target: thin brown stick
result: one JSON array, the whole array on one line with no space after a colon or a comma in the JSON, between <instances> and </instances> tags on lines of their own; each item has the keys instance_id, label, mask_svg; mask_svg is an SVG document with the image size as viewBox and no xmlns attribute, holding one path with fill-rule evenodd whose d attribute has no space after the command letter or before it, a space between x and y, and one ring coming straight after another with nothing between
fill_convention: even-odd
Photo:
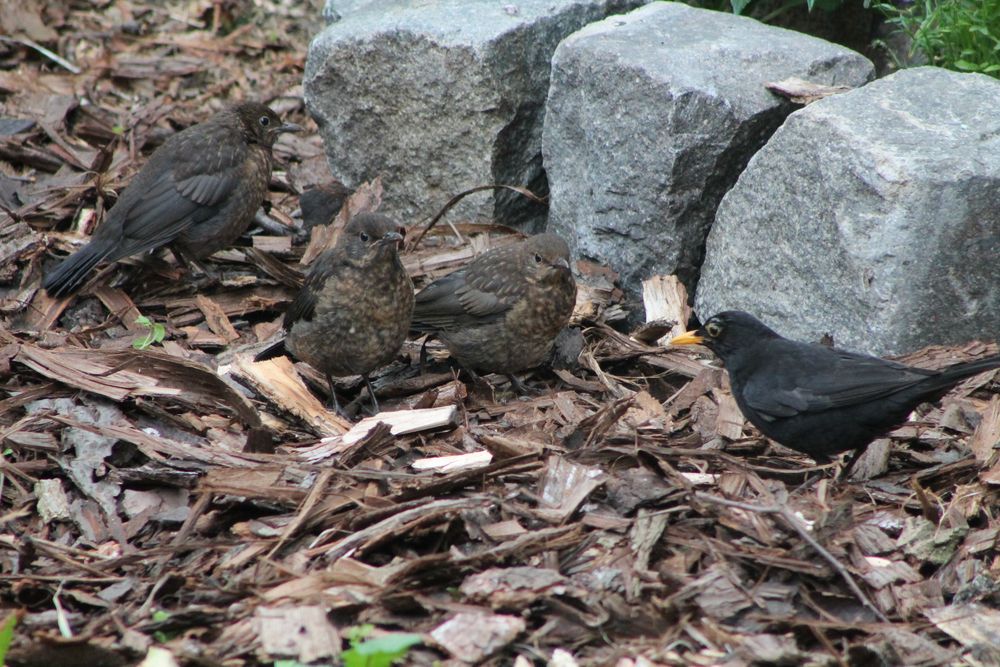
<instances>
[{"instance_id":1,"label":"thin brown stick","mask_svg":"<svg viewBox=\"0 0 1000 667\"><path fill-rule=\"evenodd\" d=\"M449 200L430 221L409 247L409 251L414 250L429 230L438 223L443 216L460 201L467 196L474 193L489 190L499 190L504 189L512 191L522 195L535 202L541 204L547 203L547 198L536 195L531 191L521 187L501 184L489 184L475 187L462 192L456 195Z\"/></svg>"}]
</instances>

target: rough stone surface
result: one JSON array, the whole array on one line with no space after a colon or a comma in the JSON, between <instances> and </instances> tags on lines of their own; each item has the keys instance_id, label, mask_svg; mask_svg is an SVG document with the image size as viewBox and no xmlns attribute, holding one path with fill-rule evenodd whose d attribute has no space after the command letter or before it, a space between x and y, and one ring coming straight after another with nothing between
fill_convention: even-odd
<instances>
[{"instance_id":1,"label":"rough stone surface","mask_svg":"<svg viewBox=\"0 0 1000 667\"><path fill-rule=\"evenodd\" d=\"M638 0L523 0L507 3L490 0L436 0L432 2L354 0L329 3L323 16L334 20L310 45L303 88L308 108L320 126L333 175L351 186L382 173L386 187L385 210L406 220L431 216L452 196L473 186L497 183L525 186L543 195L548 190L541 164L541 128L552 54L560 39L592 21L643 4ZM479 194L466 198L451 215L489 218L539 231L544 225L546 209L506 190L491 196Z\"/></svg>"},{"instance_id":2,"label":"rough stone surface","mask_svg":"<svg viewBox=\"0 0 1000 667\"><path fill-rule=\"evenodd\" d=\"M542 148L551 191L549 229L566 237L577 254L607 263L621 273L625 287L633 295L640 294L640 280L657 273L676 273L690 289L696 280L706 235L718 203L747 162L795 107L764 89L764 84L795 76L821 84L861 85L873 75L873 64L853 51L792 31L770 27L750 19L669 2L657 3L588 26L564 40L555 52Z\"/></svg>"},{"instance_id":3,"label":"rough stone surface","mask_svg":"<svg viewBox=\"0 0 1000 667\"><path fill-rule=\"evenodd\" d=\"M829 332L839 346L879 354L908 352L930 343L957 343L971 339L995 339L1000 329L1000 82L987 77L926 67L906 70L851 92L819 101L791 115L757 155L721 204L707 244L707 254L696 298L696 312L703 318L721 310L736 308L754 313L787 336L812 341Z\"/></svg>"}]
</instances>

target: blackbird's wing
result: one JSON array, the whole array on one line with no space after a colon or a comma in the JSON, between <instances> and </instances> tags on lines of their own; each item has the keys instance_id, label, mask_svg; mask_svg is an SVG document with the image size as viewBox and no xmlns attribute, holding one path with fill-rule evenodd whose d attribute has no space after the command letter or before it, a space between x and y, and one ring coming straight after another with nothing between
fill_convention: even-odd
<instances>
[{"instance_id":1,"label":"blackbird's wing","mask_svg":"<svg viewBox=\"0 0 1000 667\"><path fill-rule=\"evenodd\" d=\"M307 321L312 320L315 313L318 298L327 282L341 270L345 263L342 257L338 259L339 255L333 248L321 254L313 263L302 287L286 311L283 323L284 329L289 330L295 322L302 320Z\"/></svg>"},{"instance_id":2,"label":"blackbird's wing","mask_svg":"<svg viewBox=\"0 0 1000 667\"><path fill-rule=\"evenodd\" d=\"M519 274L508 271L506 265L511 263L499 252L487 262L469 266L439 279L418 293L415 300L413 320L415 328L444 330L484 324L503 317L523 294L526 288L524 281L515 279Z\"/></svg>"},{"instance_id":3,"label":"blackbird's wing","mask_svg":"<svg viewBox=\"0 0 1000 667\"><path fill-rule=\"evenodd\" d=\"M111 260L129 256L170 243L189 227L209 219L216 215L226 203L228 196L237 186L243 171L245 155L242 139L228 137L232 130L222 127L208 134L203 126L198 134L179 133L170 144L161 147L126 189L121 199L111 210L111 214L121 218L122 241Z\"/></svg>"},{"instance_id":4,"label":"blackbird's wing","mask_svg":"<svg viewBox=\"0 0 1000 667\"><path fill-rule=\"evenodd\" d=\"M792 349L777 350L767 358L780 360L770 372L757 372L743 387L743 397L747 404L768 421L856 405L883 398L919 383L937 372L911 367L874 357L790 341L782 340L780 344L795 343Z\"/></svg>"}]
</instances>

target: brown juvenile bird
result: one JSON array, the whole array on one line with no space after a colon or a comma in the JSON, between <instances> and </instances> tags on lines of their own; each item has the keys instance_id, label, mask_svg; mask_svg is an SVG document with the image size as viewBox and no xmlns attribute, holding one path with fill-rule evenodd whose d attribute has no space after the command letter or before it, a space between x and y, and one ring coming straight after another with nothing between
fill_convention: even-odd
<instances>
[{"instance_id":1,"label":"brown juvenile bird","mask_svg":"<svg viewBox=\"0 0 1000 667\"><path fill-rule=\"evenodd\" d=\"M481 255L464 267L431 283L416 296L413 329L420 332L438 334L454 359L469 371L505 373L517 389L523 392L526 388L513 374L539 365L549 357L554 340L567 323L575 305L576 285L569 266L569 249L564 240L553 234L540 234L510 245L491 250Z\"/></svg>"},{"instance_id":2,"label":"brown juvenile bird","mask_svg":"<svg viewBox=\"0 0 1000 667\"><path fill-rule=\"evenodd\" d=\"M267 192L272 168L272 147L280 133L300 131L299 125L282 122L276 113L262 103L240 103L172 136L157 149L131 182L86 246L66 259L44 278L43 286L52 297L68 296L78 290L91 270L101 261L113 261L168 245L189 259L201 259L233 243L250 225Z\"/></svg>"},{"instance_id":3,"label":"brown juvenile bird","mask_svg":"<svg viewBox=\"0 0 1000 667\"><path fill-rule=\"evenodd\" d=\"M783 445L803 453L822 463L838 453L854 450L856 459L871 441L904 421L919 403L937 400L965 378L1000 367L1000 355L952 365L941 370L929 370L852 352L783 338L750 314L739 311L727 311L711 316L700 329L687 332L671 340L672 345L703 344L719 356L729 375L733 395L744 416L764 434Z\"/></svg>"},{"instance_id":4,"label":"brown juvenile bird","mask_svg":"<svg viewBox=\"0 0 1000 667\"><path fill-rule=\"evenodd\" d=\"M373 370L390 362L400 349L409 330L413 309L414 295L412 283L399 258L398 249L405 230L386 215L372 213L358 214L348 222L333 248L320 255L314 262L302 288L289 307L284 318L285 337L256 356L254 361L261 361L288 353L326 375L333 404L339 411L332 376L361 375L367 385L376 413L380 410L367 374Z\"/></svg>"}]
</instances>

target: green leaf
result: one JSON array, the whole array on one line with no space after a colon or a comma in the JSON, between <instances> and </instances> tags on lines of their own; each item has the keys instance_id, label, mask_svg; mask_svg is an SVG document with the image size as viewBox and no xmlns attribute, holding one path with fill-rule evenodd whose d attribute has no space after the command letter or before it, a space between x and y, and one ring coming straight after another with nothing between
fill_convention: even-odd
<instances>
[{"instance_id":1,"label":"green leaf","mask_svg":"<svg viewBox=\"0 0 1000 667\"><path fill-rule=\"evenodd\" d=\"M375 628L375 626L371 624L363 624L361 625L348 627L344 631L345 636L351 644L353 646L359 643L371 635Z\"/></svg>"},{"instance_id":2,"label":"green leaf","mask_svg":"<svg viewBox=\"0 0 1000 667\"><path fill-rule=\"evenodd\" d=\"M979 71L981 65L965 60L958 60L953 63L955 67L959 70L973 72Z\"/></svg>"},{"instance_id":3,"label":"green leaf","mask_svg":"<svg viewBox=\"0 0 1000 667\"><path fill-rule=\"evenodd\" d=\"M166 332L165 325L154 322L148 317L144 315L141 315L136 318L135 322L140 325L148 328L146 335L140 339L136 339L132 344L133 348L140 350L146 349L155 343L160 343L165 338Z\"/></svg>"},{"instance_id":4,"label":"green leaf","mask_svg":"<svg viewBox=\"0 0 1000 667\"><path fill-rule=\"evenodd\" d=\"M151 618L154 622L163 622L170 619L171 615L169 612L162 610L157 610L152 613Z\"/></svg>"},{"instance_id":5,"label":"green leaf","mask_svg":"<svg viewBox=\"0 0 1000 667\"><path fill-rule=\"evenodd\" d=\"M733 14L740 15L743 11L753 0L730 0L732 8Z\"/></svg>"},{"instance_id":6,"label":"green leaf","mask_svg":"<svg viewBox=\"0 0 1000 667\"><path fill-rule=\"evenodd\" d=\"M0 665L5 664L5 657L13 639L14 633L14 629L17 623L18 617L17 613L10 613L0 625Z\"/></svg>"},{"instance_id":7,"label":"green leaf","mask_svg":"<svg viewBox=\"0 0 1000 667\"><path fill-rule=\"evenodd\" d=\"M417 634L401 633L392 633L354 645L342 654L345 667L390 667L395 661L404 657L411 647L422 642L421 636Z\"/></svg>"}]
</instances>

